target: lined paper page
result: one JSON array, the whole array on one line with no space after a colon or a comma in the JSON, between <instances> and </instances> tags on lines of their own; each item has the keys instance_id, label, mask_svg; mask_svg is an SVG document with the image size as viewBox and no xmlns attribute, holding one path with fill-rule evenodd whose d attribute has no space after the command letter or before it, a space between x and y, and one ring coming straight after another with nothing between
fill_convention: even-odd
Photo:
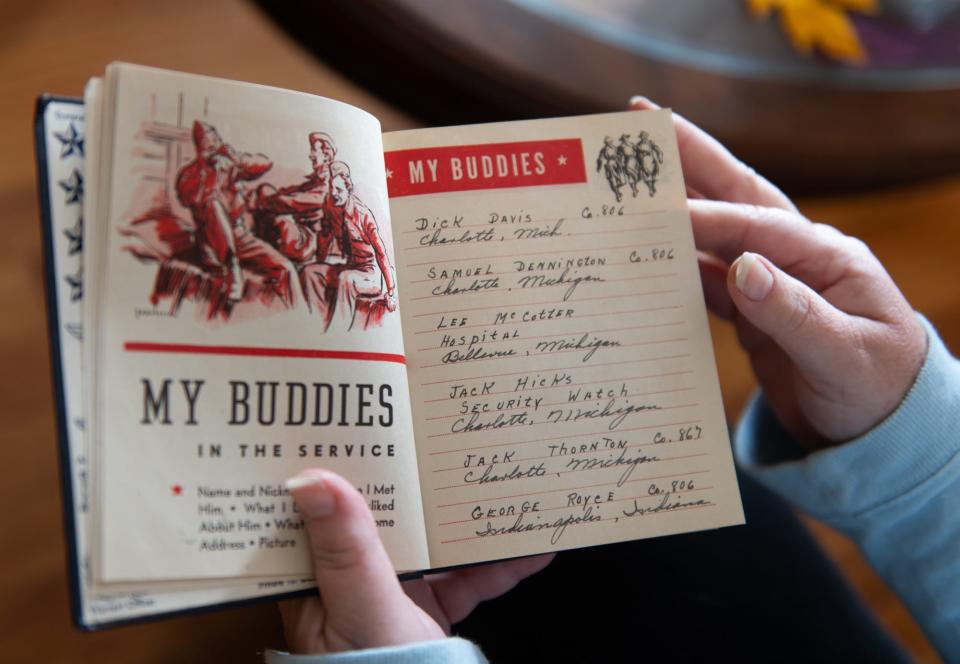
<instances>
[{"instance_id":1,"label":"lined paper page","mask_svg":"<svg viewBox=\"0 0 960 664\"><path fill-rule=\"evenodd\" d=\"M386 162L401 286L400 299L431 562L436 567L736 524L744 521L733 468L670 113L662 110L386 134Z\"/></svg>"}]
</instances>

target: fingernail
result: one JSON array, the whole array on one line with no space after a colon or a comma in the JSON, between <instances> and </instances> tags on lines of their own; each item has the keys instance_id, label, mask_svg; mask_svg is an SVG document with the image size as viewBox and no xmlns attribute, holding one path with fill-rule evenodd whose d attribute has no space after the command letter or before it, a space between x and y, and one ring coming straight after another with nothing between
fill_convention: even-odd
<instances>
[{"instance_id":1,"label":"fingernail","mask_svg":"<svg viewBox=\"0 0 960 664\"><path fill-rule=\"evenodd\" d=\"M335 497L330 490L324 477L320 472L307 470L296 476L287 480L285 484L286 488L292 492L296 492L295 499L298 508L305 517L312 518L322 518L332 515L335 510Z\"/></svg>"},{"instance_id":2,"label":"fingernail","mask_svg":"<svg viewBox=\"0 0 960 664\"><path fill-rule=\"evenodd\" d=\"M641 95L635 95L630 98L628 104L631 107L637 105L644 105L656 107L656 105L650 99L645 96Z\"/></svg>"},{"instance_id":3,"label":"fingernail","mask_svg":"<svg viewBox=\"0 0 960 664\"><path fill-rule=\"evenodd\" d=\"M743 295L754 301L763 300L771 291L773 284L773 275L755 253L745 252L737 259L736 264L735 280L737 288Z\"/></svg>"}]
</instances>

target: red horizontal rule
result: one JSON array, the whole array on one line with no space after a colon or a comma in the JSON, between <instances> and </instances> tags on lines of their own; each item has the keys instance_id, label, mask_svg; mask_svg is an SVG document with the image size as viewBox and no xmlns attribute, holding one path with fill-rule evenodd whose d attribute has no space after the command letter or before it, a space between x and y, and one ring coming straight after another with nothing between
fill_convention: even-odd
<instances>
[{"instance_id":1,"label":"red horizontal rule","mask_svg":"<svg viewBox=\"0 0 960 664\"><path fill-rule=\"evenodd\" d=\"M582 183L586 182L582 142L579 138L435 147L385 152L385 160L389 197L396 197L447 192Z\"/></svg>"},{"instance_id":2,"label":"red horizontal rule","mask_svg":"<svg viewBox=\"0 0 960 664\"><path fill-rule=\"evenodd\" d=\"M405 364L406 360L404 355L385 353L329 350L234 346L163 343L126 341L123 350L129 352L218 355L235 356L304 358L315 359L332 359L389 362Z\"/></svg>"}]
</instances>

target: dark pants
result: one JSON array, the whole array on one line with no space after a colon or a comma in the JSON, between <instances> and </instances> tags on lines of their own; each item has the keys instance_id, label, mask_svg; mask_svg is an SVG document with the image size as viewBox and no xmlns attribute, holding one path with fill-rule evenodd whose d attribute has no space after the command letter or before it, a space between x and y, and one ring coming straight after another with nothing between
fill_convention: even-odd
<instances>
[{"instance_id":1,"label":"dark pants","mask_svg":"<svg viewBox=\"0 0 960 664\"><path fill-rule=\"evenodd\" d=\"M782 661L907 662L906 656L871 615L785 503L759 484L742 475L738 476L748 525L559 553L551 565L504 596L480 605L469 618L454 627L454 633L479 643L492 663L556 661L604 662L713 661Z\"/></svg>"}]
</instances>

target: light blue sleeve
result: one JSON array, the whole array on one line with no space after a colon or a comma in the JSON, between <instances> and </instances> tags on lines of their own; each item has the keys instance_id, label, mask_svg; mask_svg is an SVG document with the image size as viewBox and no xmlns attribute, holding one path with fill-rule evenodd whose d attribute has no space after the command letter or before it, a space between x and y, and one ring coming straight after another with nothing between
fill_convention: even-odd
<instances>
[{"instance_id":1,"label":"light blue sleeve","mask_svg":"<svg viewBox=\"0 0 960 664\"><path fill-rule=\"evenodd\" d=\"M805 456L779 424L761 395L756 395L746 410L734 438L734 452L741 467L801 509L852 537L877 571L899 595L947 662L960 662L960 362L950 354L931 325L922 318L928 337L928 353L914 385L896 411L866 434L847 443Z\"/></svg>"},{"instance_id":2,"label":"light blue sleeve","mask_svg":"<svg viewBox=\"0 0 960 664\"><path fill-rule=\"evenodd\" d=\"M478 647L471 642L460 638L453 637L444 639L399 646L342 652L326 655L293 655L276 651L266 651L264 658L265 664L487 664L487 660Z\"/></svg>"}]
</instances>

